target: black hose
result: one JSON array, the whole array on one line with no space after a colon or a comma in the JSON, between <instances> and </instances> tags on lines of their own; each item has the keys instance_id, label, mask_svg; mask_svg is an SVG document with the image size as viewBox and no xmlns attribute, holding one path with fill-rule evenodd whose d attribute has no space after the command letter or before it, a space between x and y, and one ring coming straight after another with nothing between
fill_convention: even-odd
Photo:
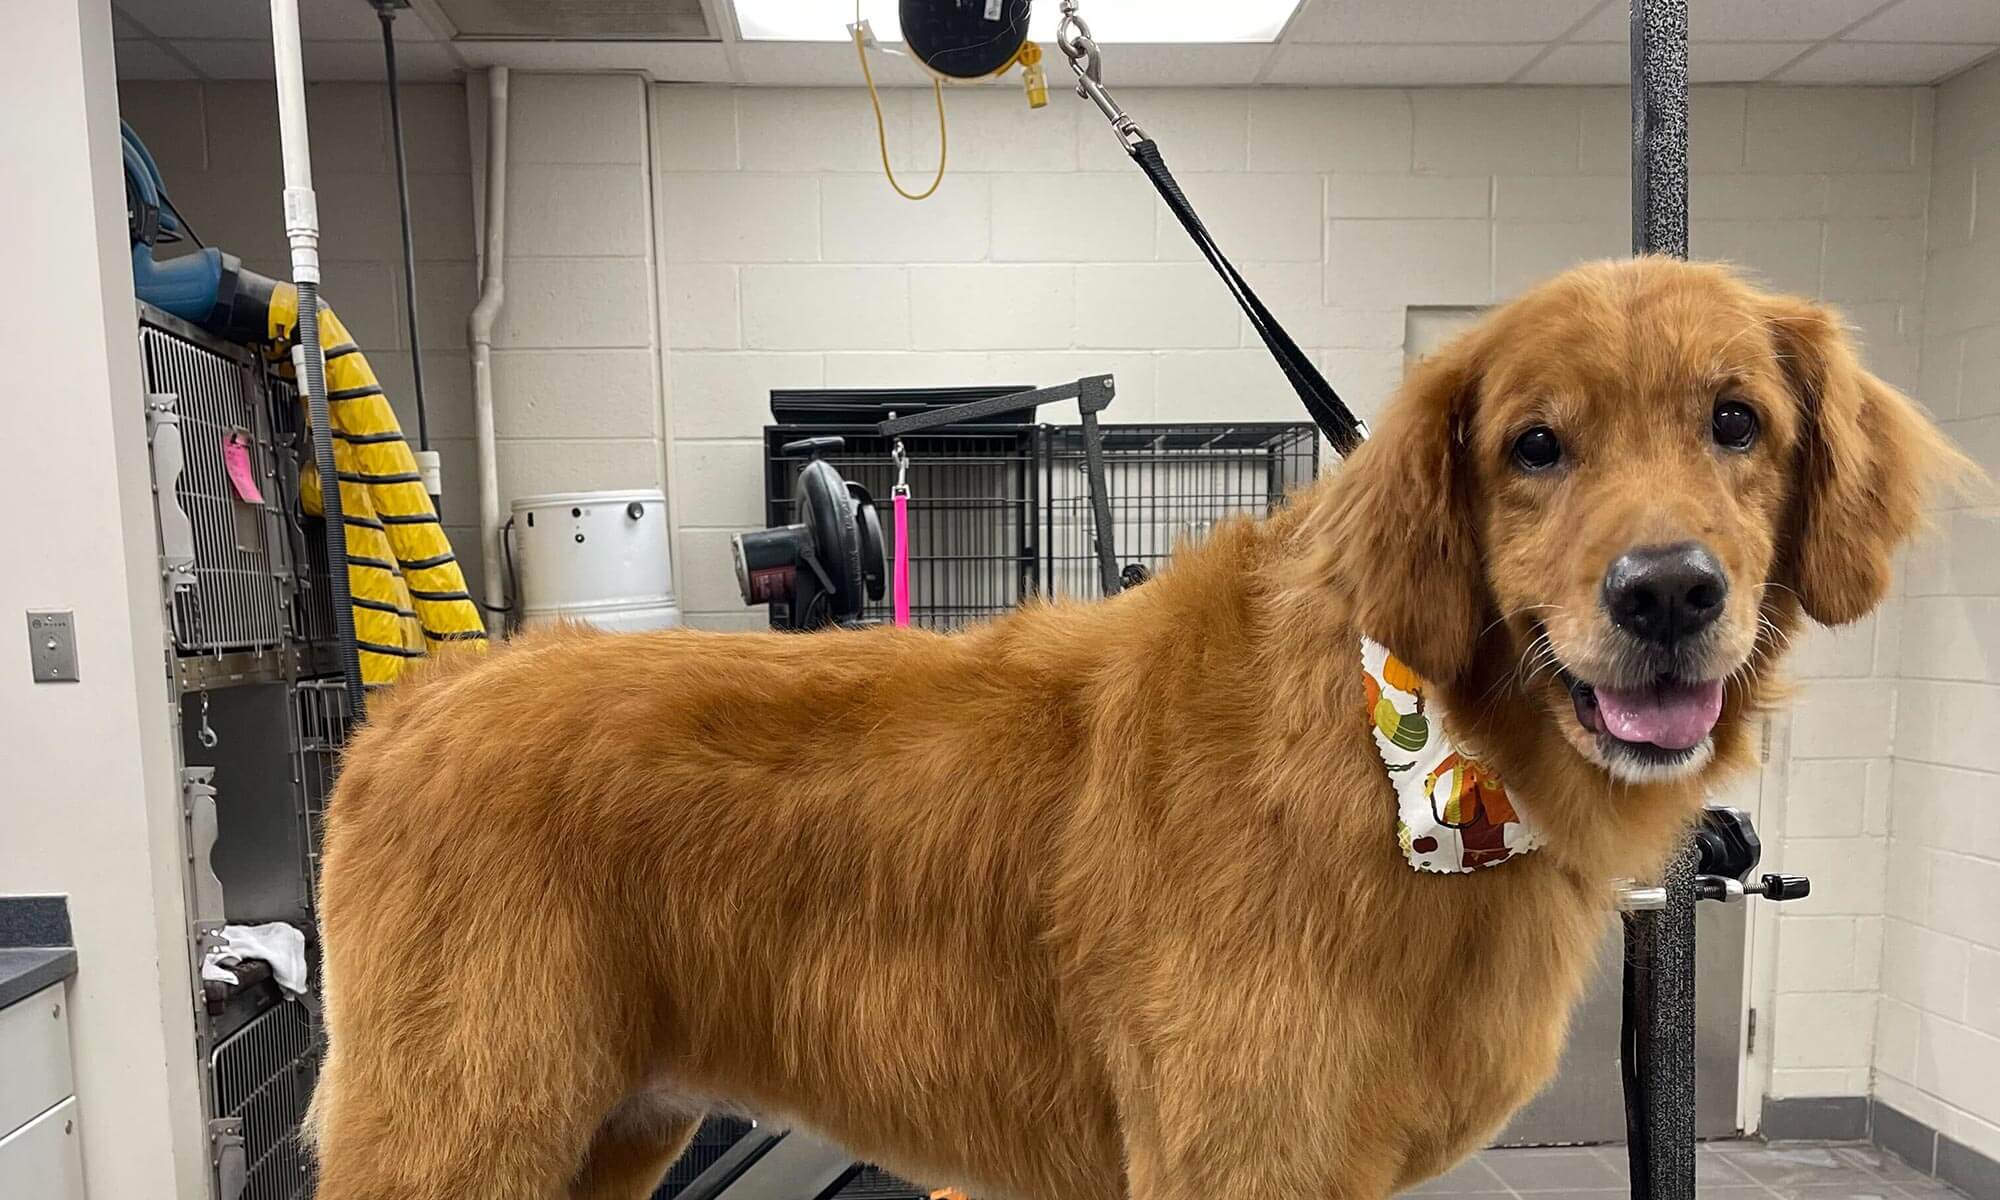
<instances>
[{"instance_id":1,"label":"black hose","mask_svg":"<svg viewBox=\"0 0 2000 1200\"><path fill-rule=\"evenodd\" d=\"M303 385L306 389L315 461L319 478L328 567L328 582L339 657L348 695L350 718L358 722L365 714L365 690L360 669L349 583L342 500L334 448L319 329L317 283L298 282L297 337L303 352Z\"/></svg>"},{"instance_id":2,"label":"black hose","mask_svg":"<svg viewBox=\"0 0 2000 1200\"><path fill-rule=\"evenodd\" d=\"M405 146L400 107L399 82L393 29L394 11L385 5L378 10L382 29L387 83L396 168L405 274L405 305L408 315L413 391L417 416L419 450L430 450L421 357L412 220Z\"/></svg>"}]
</instances>

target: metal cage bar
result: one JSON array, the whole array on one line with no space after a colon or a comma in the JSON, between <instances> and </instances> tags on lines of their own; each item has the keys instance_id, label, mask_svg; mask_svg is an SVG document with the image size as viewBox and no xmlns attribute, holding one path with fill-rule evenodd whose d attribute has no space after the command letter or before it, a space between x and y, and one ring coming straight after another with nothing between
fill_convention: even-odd
<instances>
[{"instance_id":1,"label":"metal cage bar","mask_svg":"<svg viewBox=\"0 0 2000 1200\"><path fill-rule=\"evenodd\" d=\"M1178 547L1204 538L1218 523L1236 517L1264 517L1276 509L1291 491L1317 475L1320 443L1314 426L1302 423L1107 425L1102 428L1108 515L1121 569L1130 583L1161 569ZM1098 521L1088 494L1083 437L1080 428L1045 426L1040 432L1046 530L1042 591L1050 596L1101 596L1096 555Z\"/></svg>"}]
</instances>

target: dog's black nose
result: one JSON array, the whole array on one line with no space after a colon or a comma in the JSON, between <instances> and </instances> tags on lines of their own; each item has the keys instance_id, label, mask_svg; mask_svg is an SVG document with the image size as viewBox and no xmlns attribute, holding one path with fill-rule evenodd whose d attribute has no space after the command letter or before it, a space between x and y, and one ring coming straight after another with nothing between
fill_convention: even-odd
<instances>
[{"instance_id":1,"label":"dog's black nose","mask_svg":"<svg viewBox=\"0 0 2000 1200\"><path fill-rule=\"evenodd\" d=\"M1706 547L1692 541L1668 546L1637 548L1619 557L1610 566L1603 581L1603 602L1613 624L1644 641L1665 646L1704 630L1722 613L1729 585L1719 562Z\"/></svg>"}]
</instances>

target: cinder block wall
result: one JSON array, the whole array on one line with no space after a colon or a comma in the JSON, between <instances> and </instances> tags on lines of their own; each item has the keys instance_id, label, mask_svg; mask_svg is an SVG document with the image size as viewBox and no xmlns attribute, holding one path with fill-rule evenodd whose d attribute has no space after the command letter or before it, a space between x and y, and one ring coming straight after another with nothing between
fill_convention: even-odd
<instances>
[{"instance_id":1,"label":"cinder block wall","mask_svg":"<svg viewBox=\"0 0 2000 1200\"><path fill-rule=\"evenodd\" d=\"M1113 420L1297 419L1298 404L1225 293L1091 108L1061 94L1036 113L1010 87L949 91L950 165L937 196L919 204L899 199L882 178L874 123L865 91L658 86L653 90L661 282L682 595L692 622L723 628L758 624L762 614L740 608L728 565L727 536L762 524L760 436L770 387L1054 382L1090 370L1117 373ZM1628 252L1629 106L1622 90L1522 89L1138 91L1120 97L1154 135L1218 238L1346 397L1372 413L1400 377L1407 305L1484 305L1576 260ZM1931 104L1920 89L1699 90L1694 101L1696 250L1748 262L1781 286L1838 300L1861 327L1878 371L1914 387ZM891 157L906 185L928 183L937 141L929 92L884 92ZM1822 665L1829 674L1851 672L1872 624Z\"/></svg>"},{"instance_id":2,"label":"cinder block wall","mask_svg":"<svg viewBox=\"0 0 2000 1200\"><path fill-rule=\"evenodd\" d=\"M505 302L494 334L495 415L503 506L516 497L560 492L658 487L663 483L659 329L656 309L647 88L637 75L542 75L516 72L511 76ZM483 180L486 100L485 80L474 79L469 87L476 177Z\"/></svg>"},{"instance_id":3,"label":"cinder block wall","mask_svg":"<svg viewBox=\"0 0 2000 1200\"><path fill-rule=\"evenodd\" d=\"M2000 528L1988 497L1960 498L1937 517L1937 535L1919 547L1907 573L1898 675L1879 1022L1874 1055L1876 1096L1955 1142L2000 1159L2000 859ZM2000 479L2000 62L1991 62L1939 88L1928 248L1929 268L1922 312L1923 396L1950 435L1995 479ZM1941 1170L1955 1150L1939 1141Z\"/></svg>"}]
</instances>

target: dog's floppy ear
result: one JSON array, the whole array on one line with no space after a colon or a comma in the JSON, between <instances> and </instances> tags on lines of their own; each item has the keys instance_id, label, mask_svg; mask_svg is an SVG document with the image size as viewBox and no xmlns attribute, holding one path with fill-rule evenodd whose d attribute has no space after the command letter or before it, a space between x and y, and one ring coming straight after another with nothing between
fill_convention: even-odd
<instances>
[{"instance_id":1,"label":"dog's floppy ear","mask_svg":"<svg viewBox=\"0 0 2000 1200\"><path fill-rule=\"evenodd\" d=\"M1354 620L1363 634L1380 642L1424 677L1441 683L1458 679L1470 665L1488 602L1478 542L1464 484L1464 437L1477 382L1471 338L1464 337L1411 369L1380 426L1341 469L1336 499L1318 536L1330 539L1332 584L1350 595Z\"/></svg>"},{"instance_id":2,"label":"dog's floppy ear","mask_svg":"<svg viewBox=\"0 0 2000 1200\"><path fill-rule=\"evenodd\" d=\"M1839 625L1863 617L1879 603L1889 588L1894 551L1916 528L1928 492L1939 477L1967 466L1910 399L1864 370L1836 313L1810 301L1782 296L1770 300L1769 324L1784 371L1803 417L1796 455L1795 496L1783 568L1807 615L1824 625Z\"/></svg>"}]
</instances>

